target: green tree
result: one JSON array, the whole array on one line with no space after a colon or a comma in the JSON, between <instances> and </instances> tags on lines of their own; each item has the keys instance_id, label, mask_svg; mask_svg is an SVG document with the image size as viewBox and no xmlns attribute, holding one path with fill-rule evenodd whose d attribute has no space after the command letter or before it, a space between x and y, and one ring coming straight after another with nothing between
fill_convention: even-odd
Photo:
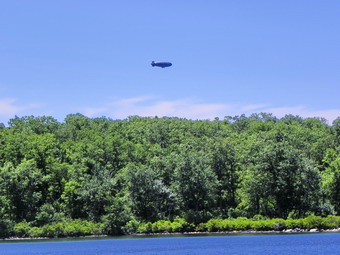
<instances>
[{"instance_id":1,"label":"green tree","mask_svg":"<svg viewBox=\"0 0 340 255\"><path fill-rule=\"evenodd\" d=\"M116 196L111 198L109 204L106 208L106 213L103 217L102 221L104 222L104 228L107 233L112 235L123 234L124 232L124 227L129 221L133 220L133 216L131 210L131 203L128 198L127 196L122 196L118 195Z\"/></svg>"},{"instance_id":2,"label":"green tree","mask_svg":"<svg viewBox=\"0 0 340 255\"><path fill-rule=\"evenodd\" d=\"M129 165L126 171L127 171L126 175L128 179L128 188L132 203L135 215L142 220L151 221L155 221L172 215L174 208L174 195L170 191L163 183L160 179L158 179L155 172L144 166L139 165Z\"/></svg>"},{"instance_id":3,"label":"green tree","mask_svg":"<svg viewBox=\"0 0 340 255\"><path fill-rule=\"evenodd\" d=\"M67 216L74 219L80 218L84 218L86 213L83 209L83 205L81 200L80 199L80 191L81 185L78 181L71 180L66 183L64 187L64 190L61 196L62 202L62 207Z\"/></svg>"},{"instance_id":4,"label":"green tree","mask_svg":"<svg viewBox=\"0 0 340 255\"><path fill-rule=\"evenodd\" d=\"M212 216L212 212L211 208L215 206L217 178L211 168L209 160L203 151L194 152L187 149L188 148L183 148L183 153L178 156L177 165L174 174L175 176L173 186L174 193L177 195L181 213L189 222L193 222L195 223L202 222L208 219Z\"/></svg>"},{"instance_id":5,"label":"green tree","mask_svg":"<svg viewBox=\"0 0 340 255\"><path fill-rule=\"evenodd\" d=\"M340 155L340 147L338 147L337 150L329 149L326 154L324 161L327 165L326 169L322 174L322 182L324 205L325 203L326 207L329 203L331 207L328 211L332 212L332 208L336 214L340 216Z\"/></svg>"},{"instance_id":6,"label":"green tree","mask_svg":"<svg viewBox=\"0 0 340 255\"><path fill-rule=\"evenodd\" d=\"M222 216L228 216L228 210L231 208L235 208L237 204L236 193L239 183L240 166L237 157L236 146L234 143L239 140L233 137L214 142L212 147L209 148L211 155L211 163L212 169L216 175L218 180L217 191L217 203L218 209Z\"/></svg>"},{"instance_id":7,"label":"green tree","mask_svg":"<svg viewBox=\"0 0 340 255\"><path fill-rule=\"evenodd\" d=\"M30 221L34 220L36 213L38 209L42 203L42 193L41 189L42 181L42 175L41 171L37 168L35 160L23 160L15 169L12 164L8 164L1 170L2 174L2 179L5 183L5 187L6 189L5 194L6 198L10 201L11 207L11 214L19 221L25 220Z\"/></svg>"},{"instance_id":8,"label":"green tree","mask_svg":"<svg viewBox=\"0 0 340 255\"><path fill-rule=\"evenodd\" d=\"M319 173L310 160L302 155L300 151L293 146L289 144L289 137L281 130L274 130L263 138L259 139L251 145L251 150L254 154L250 155L250 159L248 165L246 175L242 177L242 183L240 192L242 203L240 204L241 210L245 210L252 215L260 214L271 217L281 217L286 218L290 211L296 211L300 214L310 211L317 211L320 193L320 189L319 185L320 179Z\"/></svg>"}]
</instances>

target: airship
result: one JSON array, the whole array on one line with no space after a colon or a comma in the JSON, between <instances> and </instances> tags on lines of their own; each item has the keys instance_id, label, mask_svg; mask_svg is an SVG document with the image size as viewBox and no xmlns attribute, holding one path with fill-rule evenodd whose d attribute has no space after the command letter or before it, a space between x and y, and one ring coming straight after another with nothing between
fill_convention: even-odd
<instances>
[{"instance_id":1,"label":"airship","mask_svg":"<svg viewBox=\"0 0 340 255\"><path fill-rule=\"evenodd\" d=\"M168 62L158 62L152 61L151 64L153 67L156 66L163 68L172 66L172 63Z\"/></svg>"}]
</instances>

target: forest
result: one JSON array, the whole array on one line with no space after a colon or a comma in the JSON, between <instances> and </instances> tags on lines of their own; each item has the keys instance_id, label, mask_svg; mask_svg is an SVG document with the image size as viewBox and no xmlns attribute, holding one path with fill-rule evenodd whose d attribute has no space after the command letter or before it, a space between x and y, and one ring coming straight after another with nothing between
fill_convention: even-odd
<instances>
[{"instance_id":1,"label":"forest","mask_svg":"<svg viewBox=\"0 0 340 255\"><path fill-rule=\"evenodd\" d=\"M321 118L303 118L291 115L279 118L267 113L247 115L227 116L223 119L205 120L189 120L180 118L131 116L123 120L114 120L105 117L89 118L79 114L69 114L62 123L49 116L36 117L30 116L13 118L5 125L0 125L0 236L56 236L100 233L105 234L117 234L140 231L155 232L167 223L172 231L208 229L217 230L216 222L244 222L248 219L282 219L279 224L274 222L275 226L294 222L300 219L337 221L335 226L340 227L340 183L340 117L331 123Z\"/></svg>"}]
</instances>

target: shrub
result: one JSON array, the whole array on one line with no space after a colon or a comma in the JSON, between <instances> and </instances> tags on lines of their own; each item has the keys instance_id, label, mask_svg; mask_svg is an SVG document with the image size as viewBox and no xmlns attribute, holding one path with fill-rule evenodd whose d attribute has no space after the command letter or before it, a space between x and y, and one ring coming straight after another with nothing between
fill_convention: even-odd
<instances>
[{"instance_id":1,"label":"shrub","mask_svg":"<svg viewBox=\"0 0 340 255\"><path fill-rule=\"evenodd\" d=\"M148 223L141 223L138 227L138 232L141 233L152 233L152 223L150 222L146 222Z\"/></svg>"},{"instance_id":2,"label":"shrub","mask_svg":"<svg viewBox=\"0 0 340 255\"><path fill-rule=\"evenodd\" d=\"M29 237L33 237L33 238L37 237L41 237L45 236L43 234L43 229L39 227L32 227L29 231Z\"/></svg>"},{"instance_id":3,"label":"shrub","mask_svg":"<svg viewBox=\"0 0 340 255\"><path fill-rule=\"evenodd\" d=\"M336 216L330 215L325 218L323 218L323 227L329 229L331 229L340 228L340 219L339 215L338 217Z\"/></svg>"},{"instance_id":4,"label":"shrub","mask_svg":"<svg viewBox=\"0 0 340 255\"><path fill-rule=\"evenodd\" d=\"M286 227L285 220L281 219L273 219L275 220L271 220L273 224L272 227L273 230L277 231L281 231L285 229L286 229Z\"/></svg>"},{"instance_id":5,"label":"shrub","mask_svg":"<svg viewBox=\"0 0 340 255\"><path fill-rule=\"evenodd\" d=\"M196 227L192 224L189 224L188 222L181 218L177 218L171 223L172 231L175 232L182 232L191 231Z\"/></svg>"},{"instance_id":6,"label":"shrub","mask_svg":"<svg viewBox=\"0 0 340 255\"><path fill-rule=\"evenodd\" d=\"M251 229L257 231L267 231L272 229L272 225L270 221L268 220L257 220L252 222L251 223Z\"/></svg>"},{"instance_id":7,"label":"shrub","mask_svg":"<svg viewBox=\"0 0 340 255\"><path fill-rule=\"evenodd\" d=\"M221 222L220 224L221 220L219 219L213 219L209 220L205 225L205 229L206 227L207 231L211 232L215 232L219 230L223 230L221 228Z\"/></svg>"},{"instance_id":8,"label":"shrub","mask_svg":"<svg viewBox=\"0 0 340 255\"><path fill-rule=\"evenodd\" d=\"M240 218L235 219L233 229L231 230L242 230L242 231L251 229L252 222L248 219L243 217L238 217Z\"/></svg>"},{"instance_id":9,"label":"shrub","mask_svg":"<svg viewBox=\"0 0 340 255\"><path fill-rule=\"evenodd\" d=\"M171 231L174 232L182 232L186 231L186 228L189 224L184 219L180 218L176 218L171 224Z\"/></svg>"},{"instance_id":10,"label":"shrub","mask_svg":"<svg viewBox=\"0 0 340 255\"><path fill-rule=\"evenodd\" d=\"M18 237L28 237L30 236L29 232L31 228L30 224L25 221L17 223L14 227L14 235Z\"/></svg>"},{"instance_id":11,"label":"shrub","mask_svg":"<svg viewBox=\"0 0 340 255\"><path fill-rule=\"evenodd\" d=\"M288 219L285 221L286 225L286 229L302 229L304 228L303 219Z\"/></svg>"},{"instance_id":12,"label":"shrub","mask_svg":"<svg viewBox=\"0 0 340 255\"><path fill-rule=\"evenodd\" d=\"M4 218L0 218L0 237L7 237L13 234L13 229L15 225L14 222L9 219Z\"/></svg>"},{"instance_id":13,"label":"shrub","mask_svg":"<svg viewBox=\"0 0 340 255\"><path fill-rule=\"evenodd\" d=\"M138 221L134 220L132 220L128 221L125 225L125 226L122 227L123 232L127 234L130 234L137 233L138 228L140 224Z\"/></svg>"},{"instance_id":14,"label":"shrub","mask_svg":"<svg viewBox=\"0 0 340 255\"><path fill-rule=\"evenodd\" d=\"M153 233L157 233L172 232L171 223L171 222L163 220L159 220L161 221L154 222L152 225L152 231Z\"/></svg>"},{"instance_id":15,"label":"shrub","mask_svg":"<svg viewBox=\"0 0 340 255\"><path fill-rule=\"evenodd\" d=\"M255 215L253 217L254 222L255 221L263 221L268 219L264 216L259 214Z\"/></svg>"},{"instance_id":16,"label":"shrub","mask_svg":"<svg viewBox=\"0 0 340 255\"><path fill-rule=\"evenodd\" d=\"M304 228L309 230L310 229L316 228L319 229L323 228L323 222L322 218L318 216L311 215L304 219L303 220L303 224Z\"/></svg>"},{"instance_id":17,"label":"shrub","mask_svg":"<svg viewBox=\"0 0 340 255\"><path fill-rule=\"evenodd\" d=\"M197 225L195 229L196 232L203 232L207 231L206 224L207 223L201 223Z\"/></svg>"}]
</instances>

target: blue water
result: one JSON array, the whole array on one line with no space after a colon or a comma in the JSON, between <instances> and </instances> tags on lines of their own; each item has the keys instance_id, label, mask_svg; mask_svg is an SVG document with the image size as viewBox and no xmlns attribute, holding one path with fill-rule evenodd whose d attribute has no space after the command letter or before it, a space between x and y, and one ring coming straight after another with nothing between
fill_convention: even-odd
<instances>
[{"instance_id":1,"label":"blue water","mask_svg":"<svg viewBox=\"0 0 340 255\"><path fill-rule=\"evenodd\" d=\"M38 255L42 254L57 255L92 255L96 254L104 255L108 254L151 255L161 254L182 255L186 254L190 255L199 254L209 255L222 254L256 254L260 255L271 254L319 254L340 254L340 233L334 233L330 234L300 234L278 235L249 235L227 236L171 237L124 239L77 240L59 241L21 242L14 241L8 242L0 242L0 254L4 254L8 255L13 254Z\"/></svg>"}]
</instances>

